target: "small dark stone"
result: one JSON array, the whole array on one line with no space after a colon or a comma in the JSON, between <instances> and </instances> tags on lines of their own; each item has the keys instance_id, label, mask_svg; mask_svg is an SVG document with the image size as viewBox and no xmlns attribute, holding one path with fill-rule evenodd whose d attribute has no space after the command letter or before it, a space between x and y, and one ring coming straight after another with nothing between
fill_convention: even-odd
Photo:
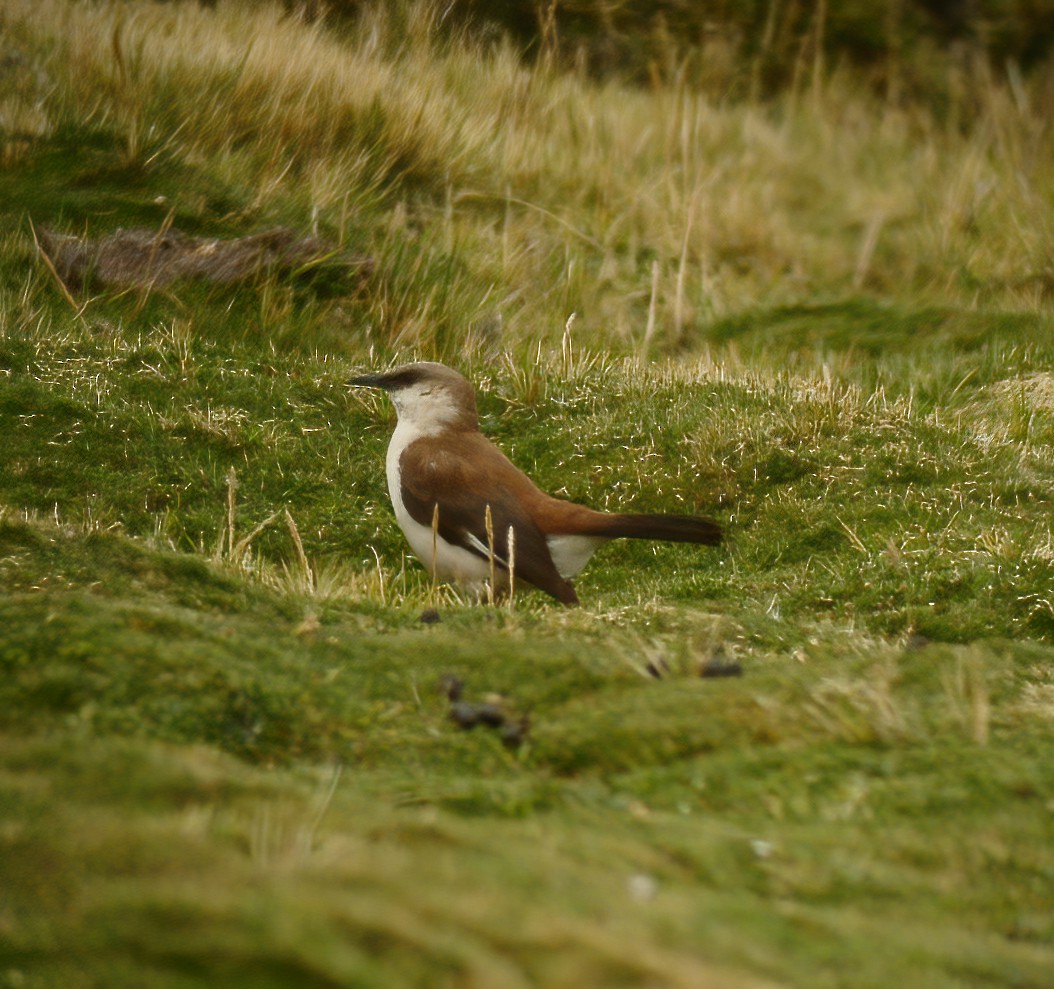
<instances>
[{"instance_id":1,"label":"small dark stone","mask_svg":"<svg viewBox=\"0 0 1054 989\"><path fill-rule=\"evenodd\" d=\"M457 701L451 704L449 718L461 728L466 730L474 728L480 722L479 705L467 702Z\"/></svg>"},{"instance_id":2,"label":"small dark stone","mask_svg":"<svg viewBox=\"0 0 1054 989\"><path fill-rule=\"evenodd\" d=\"M917 633L913 633L905 640L905 650L909 652L919 650L930 644L931 640L927 636Z\"/></svg>"},{"instance_id":3,"label":"small dark stone","mask_svg":"<svg viewBox=\"0 0 1054 989\"><path fill-rule=\"evenodd\" d=\"M450 705L449 715L450 719L463 729L470 729L481 724L491 728L499 728L506 724L506 714L500 705L490 702L474 703L462 701L456 701Z\"/></svg>"},{"instance_id":4,"label":"small dark stone","mask_svg":"<svg viewBox=\"0 0 1054 989\"><path fill-rule=\"evenodd\" d=\"M497 704L486 702L476 705L477 715L479 722L489 727L496 728L503 726L506 722L506 715L502 707Z\"/></svg>"},{"instance_id":5,"label":"small dark stone","mask_svg":"<svg viewBox=\"0 0 1054 989\"><path fill-rule=\"evenodd\" d=\"M738 677L743 675L742 665L737 661L716 657L709 660L701 666L699 673L701 678Z\"/></svg>"},{"instance_id":6,"label":"small dark stone","mask_svg":"<svg viewBox=\"0 0 1054 989\"><path fill-rule=\"evenodd\" d=\"M506 721L499 730L499 736L504 746L513 750L518 749L524 742L529 731L530 724L529 717L525 715L517 721Z\"/></svg>"},{"instance_id":7,"label":"small dark stone","mask_svg":"<svg viewBox=\"0 0 1054 989\"><path fill-rule=\"evenodd\" d=\"M460 700L464 687L464 683L457 675L450 673L446 673L441 676L437 683L437 688L440 693L445 696L452 702Z\"/></svg>"},{"instance_id":8,"label":"small dark stone","mask_svg":"<svg viewBox=\"0 0 1054 989\"><path fill-rule=\"evenodd\" d=\"M435 624L441 622L441 617L437 609L429 608L422 612L418 620L420 623L428 625Z\"/></svg>"}]
</instances>

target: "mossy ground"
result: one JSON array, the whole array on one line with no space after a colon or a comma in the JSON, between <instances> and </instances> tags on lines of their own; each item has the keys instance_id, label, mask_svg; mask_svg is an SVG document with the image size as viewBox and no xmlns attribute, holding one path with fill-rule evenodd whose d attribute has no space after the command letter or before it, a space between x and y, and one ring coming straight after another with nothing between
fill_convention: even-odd
<instances>
[{"instance_id":1,"label":"mossy ground","mask_svg":"<svg viewBox=\"0 0 1054 989\"><path fill-rule=\"evenodd\" d=\"M583 610L565 611L530 593L497 610L460 602L406 559L386 506L381 467L391 412L345 387L353 362L170 340L73 337L59 343L9 339L4 486L7 511L0 529L4 751L6 979L22 985L193 985L223 977L255 984L882 985L894 977L938 986L1042 984L1051 963L1052 817L1051 722L1054 717L1046 448L1013 422L1014 388L979 374L942 403L806 376L717 364L652 370L612 361L535 368L535 395L506 367L478 367L485 427L549 487L610 507L690 506L722 517L731 538L723 550L613 544L582 575ZM471 698L497 694L531 725L524 745L512 751L487 727L460 731L438 686L447 673L461 677ZM741 677L700 677L711 661L740 665ZM433 605L441 622L418 620Z\"/></svg>"}]
</instances>

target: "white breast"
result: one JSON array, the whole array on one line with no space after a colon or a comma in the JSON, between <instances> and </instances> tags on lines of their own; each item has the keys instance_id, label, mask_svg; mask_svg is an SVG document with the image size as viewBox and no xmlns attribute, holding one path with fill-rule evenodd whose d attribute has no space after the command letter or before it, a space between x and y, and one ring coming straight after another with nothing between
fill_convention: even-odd
<instances>
[{"instance_id":1,"label":"white breast","mask_svg":"<svg viewBox=\"0 0 1054 989\"><path fill-rule=\"evenodd\" d=\"M470 590L479 591L490 575L490 562L463 548L449 543L436 533L434 537L431 525L423 525L412 518L402 499L400 459L405 449L422 435L418 429L401 418L393 434L386 457L386 472L389 491L397 521L414 553L430 573L434 571L441 579L457 582Z\"/></svg>"}]
</instances>

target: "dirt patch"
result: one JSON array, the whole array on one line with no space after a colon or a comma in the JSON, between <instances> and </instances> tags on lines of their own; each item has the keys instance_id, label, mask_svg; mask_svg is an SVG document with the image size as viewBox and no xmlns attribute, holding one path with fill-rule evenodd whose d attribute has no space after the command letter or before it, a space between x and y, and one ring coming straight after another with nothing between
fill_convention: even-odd
<instances>
[{"instance_id":1,"label":"dirt patch","mask_svg":"<svg viewBox=\"0 0 1054 989\"><path fill-rule=\"evenodd\" d=\"M988 390L989 395L997 399L1004 405L1018 404L1024 409L1054 412L1054 373L1041 371L1026 376L999 381L990 386Z\"/></svg>"},{"instance_id":2,"label":"dirt patch","mask_svg":"<svg viewBox=\"0 0 1054 989\"><path fill-rule=\"evenodd\" d=\"M91 283L117 289L148 289L164 287L181 280L202 280L225 285L249 281L263 274L276 273L289 276L325 269L360 282L373 272L373 259L344 252L315 236L304 237L285 227L234 239L194 237L172 228L163 231L119 228L112 233L94 240L42 229L37 231L39 248L65 286L74 290Z\"/></svg>"}]
</instances>

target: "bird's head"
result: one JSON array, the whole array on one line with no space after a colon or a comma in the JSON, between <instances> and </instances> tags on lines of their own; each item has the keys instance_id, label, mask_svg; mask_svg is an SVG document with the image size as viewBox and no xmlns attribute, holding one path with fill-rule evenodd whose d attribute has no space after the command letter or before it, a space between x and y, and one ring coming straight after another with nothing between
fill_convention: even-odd
<instances>
[{"instance_id":1,"label":"bird's head","mask_svg":"<svg viewBox=\"0 0 1054 989\"><path fill-rule=\"evenodd\" d=\"M475 429L479 423L473 387L465 377L443 364L432 362L418 362L397 367L382 373L362 375L351 380L351 385L384 389L389 394L400 420L409 422L425 432L437 432L443 429Z\"/></svg>"}]
</instances>

